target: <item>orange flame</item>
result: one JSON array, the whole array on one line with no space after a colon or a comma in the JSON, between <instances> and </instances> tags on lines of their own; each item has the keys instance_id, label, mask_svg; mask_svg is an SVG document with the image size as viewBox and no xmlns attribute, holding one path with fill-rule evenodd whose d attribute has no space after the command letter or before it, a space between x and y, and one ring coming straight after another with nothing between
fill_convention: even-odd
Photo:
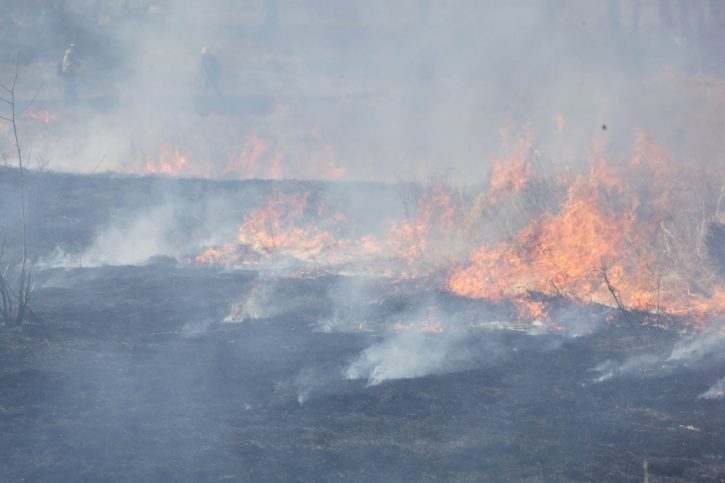
<instances>
[{"instance_id":1,"label":"orange flame","mask_svg":"<svg viewBox=\"0 0 725 483\"><path fill-rule=\"evenodd\" d=\"M189 168L189 162L186 156L180 153L176 148L172 150L166 147L161 147L158 158L156 159L148 157L145 161L145 171L149 174L160 174L172 176L176 176L187 173Z\"/></svg>"},{"instance_id":2,"label":"orange flame","mask_svg":"<svg viewBox=\"0 0 725 483\"><path fill-rule=\"evenodd\" d=\"M316 226L312 220L318 220L326 209L324 203L310 201L310 192L294 193L289 194L277 191L268 198L265 204L259 206L248 213L238 231L237 243L228 243L220 247L209 247L195 259L199 263L214 263L219 264L234 263L240 260L243 255L240 248L247 247L257 254L266 255L285 255L306 258L324 255L326 259L332 259L338 251L347 244L346 240L337 238L328 230Z\"/></svg>"},{"instance_id":3,"label":"orange flame","mask_svg":"<svg viewBox=\"0 0 725 483\"><path fill-rule=\"evenodd\" d=\"M267 147L266 143L255 134L253 134L248 137L241 154L238 158L230 160L225 170L225 174L230 174L235 175L241 179L250 179L257 178L261 170L258 161L259 157L266 151Z\"/></svg>"},{"instance_id":4,"label":"orange flame","mask_svg":"<svg viewBox=\"0 0 725 483\"><path fill-rule=\"evenodd\" d=\"M455 228L459 213L456 207L453 194L443 182L436 182L417 199L415 216L405 219L392 222L388 234L387 246L390 252L400 257L411 266L419 261L425 262L425 259L437 258L443 254L436 250L430 251L445 246L444 238L455 234Z\"/></svg>"},{"instance_id":5,"label":"orange flame","mask_svg":"<svg viewBox=\"0 0 725 483\"><path fill-rule=\"evenodd\" d=\"M487 190L472 200L441 182L431 184L406 203L407 217L391 221L385 237L367 235L352 239L342 236L349 221L342 213L330 210L310 192L275 193L244 217L236 242L210 248L196 258L201 263L235 263L253 254L259 257L291 255L321 264L360 261L382 274L405 278L438 272L446 274L446 289L460 296L510 302L519 320L546 326L548 330L561 330L550 314L547 297L557 296L581 303L596 303L627 309L687 318L692 324L701 324L725 314L725 287L707 266L691 227L693 214L681 208L684 178L665 153L650 137L638 133L630 162L608 163L602 145L595 144L587 172L547 178L535 172L533 160L538 155L529 136L517 145L507 161L495 161ZM515 207L517 223L506 223L507 238L491 241L491 233L477 233L476 216L507 217L507 211L499 206ZM251 137L239 164L251 170L265 149L263 141ZM532 199L548 187L545 201Z\"/></svg>"},{"instance_id":6,"label":"orange flame","mask_svg":"<svg viewBox=\"0 0 725 483\"><path fill-rule=\"evenodd\" d=\"M41 122L46 124L57 121L57 116L54 114L47 111L38 111L36 112L29 112L27 115L29 119L36 121Z\"/></svg>"},{"instance_id":7,"label":"orange flame","mask_svg":"<svg viewBox=\"0 0 725 483\"><path fill-rule=\"evenodd\" d=\"M675 236L666 232L664 215L669 213L665 176L664 157L645 137L639 136L636 143L634 164L647 167L650 179L657 180L659 193L650 197L652 206L642 206L638 195L622 175L606 163L601 155L592 156L590 175L580 175L568 186L567 195L558 209L538 216L509 240L492 245L483 245L472 254L467 264L452 270L448 280L448 288L454 293L464 296L494 300L514 299L526 318L547 317L543 306L532 306L526 295L531 292L564 296L575 301L617 305L632 309L691 317L695 323L725 314L724 288L716 283L708 289L696 291L684 270L674 267L666 252L658 247L658 239Z\"/></svg>"}]
</instances>

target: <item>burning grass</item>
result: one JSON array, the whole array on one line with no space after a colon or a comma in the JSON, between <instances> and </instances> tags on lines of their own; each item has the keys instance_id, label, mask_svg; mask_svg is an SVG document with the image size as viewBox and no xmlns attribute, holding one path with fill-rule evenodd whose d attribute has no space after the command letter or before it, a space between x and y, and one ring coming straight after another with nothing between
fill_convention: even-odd
<instances>
[{"instance_id":1,"label":"burning grass","mask_svg":"<svg viewBox=\"0 0 725 483\"><path fill-rule=\"evenodd\" d=\"M530 139L523 141L507 161L496 161L487 187L480 192L456 189L441 179L403 194L404 217L388 220L382 234L356 233L344 214L334 211L311 192L276 192L245 216L234 243L209 248L195 259L200 263L237 264L245 261L291 257L334 272L349 263L365 264L369 272L401 278L434 277L440 286L458 296L515 304L520 321L536 322L549 319L547 298L560 297L579 303L594 303L657 315L680 318L688 325L702 326L725 315L725 286L708 251L707 226L719 216L715 208L719 192L697 188L699 181L680 168L644 133L636 137L630 159L612 162L605 157L603 146L594 146L585 170L549 175Z\"/></svg>"}]
</instances>

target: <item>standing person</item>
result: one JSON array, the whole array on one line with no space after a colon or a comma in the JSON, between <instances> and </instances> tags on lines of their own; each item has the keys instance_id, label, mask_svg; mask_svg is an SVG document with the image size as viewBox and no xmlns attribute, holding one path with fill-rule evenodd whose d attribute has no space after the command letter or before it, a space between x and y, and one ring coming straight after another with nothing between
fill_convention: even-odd
<instances>
[{"instance_id":1,"label":"standing person","mask_svg":"<svg viewBox=\"0 0 725 483\"><path fill-rule=\"evenodd\" d=\"M201 77L202 96L205 102L208 102L209 94L210 90L214 94L217 99L221 101L223 97L219 84L223 73L221 64L217 57L210 53L208 47L203 47L201 53L200 65Z\"/></svg>"},{"instance_id":2,"label":"standing person","mask_svg":"<svg viewBox=\"0 0 725 483\"><path fill-rule=\"evenodd\" d=\"M63 80L64 86L64 100L68 103L75 103L77 100L77 90L76 77L80 64L76 58L75 49L75 44L71 43L65 52L59 66L59 73Z\"/></svg>"}]
</instances>

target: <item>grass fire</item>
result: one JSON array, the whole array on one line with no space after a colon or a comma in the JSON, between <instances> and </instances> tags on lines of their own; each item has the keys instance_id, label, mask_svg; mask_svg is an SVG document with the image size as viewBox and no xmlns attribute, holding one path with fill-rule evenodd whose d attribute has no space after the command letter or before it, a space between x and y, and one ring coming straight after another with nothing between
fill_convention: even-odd
<instances>
[{"instance_id":1,"label":"grass fire","mask_svg":"<svg viewBox=\"0 0 725 483\"><path fill-rule=\"evenodd\" d=\"M469 0L195 2L154 0L40 1L0 5L0 358L1 480L7 481L720 481L725 468L725 167L722 132L725 127L725 8L720 2L659 0L477 2Z\"/></svg>"}]
</instances>

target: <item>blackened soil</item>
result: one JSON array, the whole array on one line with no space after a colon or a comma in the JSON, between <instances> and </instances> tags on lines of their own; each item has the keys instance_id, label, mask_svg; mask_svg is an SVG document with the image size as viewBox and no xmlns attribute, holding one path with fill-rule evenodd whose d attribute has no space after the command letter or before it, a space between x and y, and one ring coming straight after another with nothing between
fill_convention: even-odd
<instances>
[{"instance_id":1,"label":"blackened soil","mask_svg":"<svg viewBox=\"0 0 725 483\"><path fill-rule=\"evenodd\" d=\"M725 481L725 401L697 398L725 373L723 362L687 365L650 373L624 374L597 383L594 368L608 360L620 361L640 353L667 354L678 335L653 328L633 333L628 323L615 319L589 335L570 337L553 334L532 335L510 330L471 330L469 347L481 347L465 367L417 378L388 380L378 385L344 378L344 370L363 351L384 337L383 325L433 301L449 313L482 314L504 319L507 311L418 288L394 291L384 284L364 290L366 296L348 303L337 276L275 279L271 298L263 299L261 316L238 323L222 323L233 305L265 277L253 271L226 271L160 260L141 266L55 269L38 272L31 320L21 327L0 329L0 481L643 481L643 462L648 462L650 481ZM28 176L31 189L47 182L46 194L53 202L31 204L31 214L44 220L43 238L33 237L35 252L50 251L59 240L89 243L96 227L114 208L151 189L152 180L63 180L64 190L57 190L59 174L54 184L41 176ZM357 304L369 304L372 330L360 332L344 327L320 328L337 313L352 320ZM192 198L210 188L201 182L188 181L183 194ZM237 193L242 185L219 184L216 189ZM106 196L87 207L82 199Z\"/></svg>"},{"instance_id":2,"label":"blackened soil","mask_svg":"<svg viewBox=\"0 0 725 483\"><path fill-rule=\"evenodd\" d=\"M635 342L629 330L612 325L593 335L568 339L505 331L494 334L484 331L471 337L494 338L508 350L493 362L445 374L389 381L366 388L366 381L347 380L340 374L353 358L380 336L374 333L323 332L315 329L315 321L326 316L325 285L335 283L334 277L286 280L284 290L304 300L291 312L236 324L219 323L233 302L258 279L253 272L225 272L157 264L138 267L79 269L46 273L47 281L64 282L37 290L34 320L20 328L3 330L0 364L0 475L4 481L190 481L239 480L270 481L641 481L645 459L655 481L719 481L725 471L725 414L722 402L696 398L722 375L723 367L709 366L678 370L654 377L619 377L597 384L590 369L606 359L622 357ZM641 338L651 351L668 350L675 336L652 329Z\"/></svg>"}]
</instances>

